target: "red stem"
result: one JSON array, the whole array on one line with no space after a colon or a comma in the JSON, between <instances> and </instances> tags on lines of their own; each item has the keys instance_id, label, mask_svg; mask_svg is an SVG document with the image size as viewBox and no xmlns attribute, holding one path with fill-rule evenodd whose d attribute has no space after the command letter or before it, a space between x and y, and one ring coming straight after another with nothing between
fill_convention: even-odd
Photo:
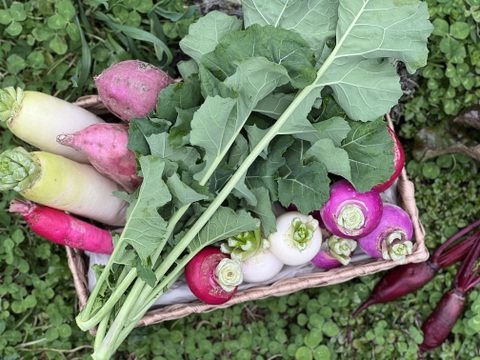
<instances>
[{"instance_id":1,"label":"red stem","mask_svg":"<svg viewBox=\"0 0 480 360\"><path fill-rule=\"evenodd\" d=\"M478 279L475 278L478 272L479 268L478 266L474 269L474 266L480 256L480 242L476 242L471 251L467 256L459 268L455 277L454 282L454 287L460 291L464 293L471 289L472 285L477 283ZM473 269L475 270L472 272Z\"/></svg>"},{"instance_id":2,"label":"red stem","mask_svg":"<svg viewBox=\"0 0 480 360\"><path fill-rule=\"evenodd\" d=\"M447 249L437 258L437 263L440 268L444 268L451 265L464 258L471 250L474 245L480 238L480 232L478 232L461 241Z\"/></svg>"},{"instance_id":3,"label":"red stem","mask_svg":"<svg viewBox=\"0 0 480 360\"><path fill-rule=\"evenodd\" d=\"M441 245L439 246L433 254L430 260L432 262L437 263L439 258L442 254L445 249L457 240L472 230L480 226L480 219L479 219L464 228L447 240Z\"/></svg>"}]
</instances>

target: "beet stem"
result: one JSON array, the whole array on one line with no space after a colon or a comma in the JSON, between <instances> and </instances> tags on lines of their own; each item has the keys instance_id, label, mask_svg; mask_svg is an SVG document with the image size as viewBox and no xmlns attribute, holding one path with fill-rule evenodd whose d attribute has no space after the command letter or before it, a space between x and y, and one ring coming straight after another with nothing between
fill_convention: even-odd
<instances>
[{"instance_id":1,"label":"beet stem","mask_svg":"<svg viewBox=\"0 0 480 360\"><path fill-rule=\"evenodd\" d=\"M474 245L476 241L480 240L480 232L478 232L461 241L447 249L447 250L438 257L437 262L440 268L443 268L451 265L464 258Z\"/></svg>"},{"instance_id":2,"label":"beet stem","mask_svg":"<svg viewBox=\"0 0 480 360\"><path fill-rule=\"evenodd\" d=\"M431 261L437 263L438 259L442 254L445 249L457 240L471 231L479 226L480 226L480 219L479 219L464 228L455 234L450 238L446 240L443 244L439 246L433 254L431 258Z\"/></svg>"}]
</instances>

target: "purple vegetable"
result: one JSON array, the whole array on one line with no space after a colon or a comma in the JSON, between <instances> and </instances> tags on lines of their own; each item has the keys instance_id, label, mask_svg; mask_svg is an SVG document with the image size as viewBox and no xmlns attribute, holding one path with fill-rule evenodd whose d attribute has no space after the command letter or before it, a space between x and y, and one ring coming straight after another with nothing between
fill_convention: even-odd
<instances>
[{"instance_id":1,"label":"purple vegetable","mask_svg":"<svg viewBox=\"0 0 480 360\"><path fill-rule=\"evenodd\" d=\"M379 224L372 232L367 235L357 239L359 246L369 255L376 258L383 258L387 260L393 260L399 262L403 262L406 256L412 253L412 249L413 245L411 241L413 234L413 224L408 214L403 209L396 205L390 204L384 204L382 217Z\"/></svg>"},{"instance_id":2,"label":"purple vegetable","mask_svg":"<svg viewBox=\"0 0 480 360\"><path fill-rule=\"evenodd\" d=\"M331 231L333 234L343 238L354 239L372 232L379 223L382 213L383 205L379 192L373 189L367 192L359 192L346 180L341 180L334 183L330 188L330 198L320 210L321 217L327 229Z\"/></svg>"},{"instance_id":3,"label":"purple vegetable","mask_svg":"<svg viewBox=\"0 0 480 360\"><path fill-rule=\"evenodd\" d=\"M323 242L320 250L317 254L310 262L317 267L324 269L330 269L348 265L350 263L352 255L357 246L357 242L354 240L342 238L335 235L329 237L327 241Z\"/></svg>"}]
</instances>

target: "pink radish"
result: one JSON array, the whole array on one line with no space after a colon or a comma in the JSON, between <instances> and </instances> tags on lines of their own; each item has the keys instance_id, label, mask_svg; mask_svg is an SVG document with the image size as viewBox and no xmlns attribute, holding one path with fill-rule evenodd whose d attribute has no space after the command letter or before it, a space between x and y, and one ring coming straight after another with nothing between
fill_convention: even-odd
<instances>
[{"instance_id":1,"label":"pink radish","mask_svg":"<svg viewBox=\"0 0 480 360\"><path fill-rule=\"evenodd\" d=\"M130 193L135 191L141 183L141 178L136 175L137 166L134 152L128 149L128 124L110 123L102 123L89 126L73 134L61 134L57 136L57 142L63 145L68 146L87 156L91 164L96 170L110 178L123 187L126 191Z\"/></svg>"},{"instance_id":2,"label":"pink radish","mask_svg":"<svg viewBox=\"0 0 480 360\"><path fill-rule=\"evenodd\" d=\"M94 78L98 93L100 98L106 107L115 115L127 122L134 118L144 117L155 109L160 91L175 81L166 73L151 64L137 60L126 60L115 64L106 69L99 75Z\"/></svg>"},{"instance_id":3,"label":"pink radish","mask_svg":"<svg viewBox=\"0 0 480 360\"><path fill-rule=\"evenodd\" d=\"M109 254L113 253L113 247L112 236L109 231L99 228L94 225L79 219L63 211L48 207L39 205L27 200L13 199L10 205L9 211L13 213L17 213L21 214L32 231L37 234L54 243L96 253Z\"/></svg>"},{"instance_id":4,"label":"pink radish","mask_svg":"<svg viewBox=\"0 0 480 360\"><path fill-rule=\"evenodd\" d=\"M196 297L205 303L214 305L223 304L232 298L235 294L239 285L243 280L242 272L239 261L232 259L218 248L213 246L208 246L204 248L189 261L185 268L185 277L189 288Z\"/></svg>"},{"instance_id":5,"label":"pink radish","mask_svg":"<svg viewBox=\"0 0 480 360\"><path fill-rule=\"evenodd\" d=\"M391 176L388 180L381 184L376 185L373 189L377 190L378 192L382 192L389 188L399 176L403 169L405 162L405 158L404 151L399 139L394 130L388 127L388 132L394 143L393 147L394 159L394 171Z\"/></svg>"}]
</instances>

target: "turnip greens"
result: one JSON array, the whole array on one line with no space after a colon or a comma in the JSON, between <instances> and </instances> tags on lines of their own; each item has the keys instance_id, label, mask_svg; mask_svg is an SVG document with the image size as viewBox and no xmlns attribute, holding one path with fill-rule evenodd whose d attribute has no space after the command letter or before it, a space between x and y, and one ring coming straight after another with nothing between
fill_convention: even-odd
<instances>
[{"instance_id":1,"label":"turnip greens","mask_svg":"<svg viewBox=\"0 0 480 360\"><path fill-rule=\"evenodd\" d=\"M181 50L192 59L179 64L179 69L184 81L169 86L160 93L156 112L147 117L131 120L129 147L136 152L144 181L136 193L124 197L131 203L125 230L115 241L115 251L105 268L97 268L99 278L86 306L76 319L80 327L87 330L99 324L96 337L94 359L110 358L144 313L181 273L186 263L205 246L245 231L255 230L260 219L263 236L267 236L275 230L275 217L270 205L277 200L286 207L293 202L303 214L316 210L328 199L330 176L339 175L348 180L361 192L389 179L393 171L393 143L383 119L402 94L395 63L402 60L410 73L425 65L427 57L427 39L432 30L425 3L414 0L353 0L265 1L245 0L243 4L243 21L219 12L208 13L191 26L189 33L180 43Z\"/></svg>"}]
</instances>

